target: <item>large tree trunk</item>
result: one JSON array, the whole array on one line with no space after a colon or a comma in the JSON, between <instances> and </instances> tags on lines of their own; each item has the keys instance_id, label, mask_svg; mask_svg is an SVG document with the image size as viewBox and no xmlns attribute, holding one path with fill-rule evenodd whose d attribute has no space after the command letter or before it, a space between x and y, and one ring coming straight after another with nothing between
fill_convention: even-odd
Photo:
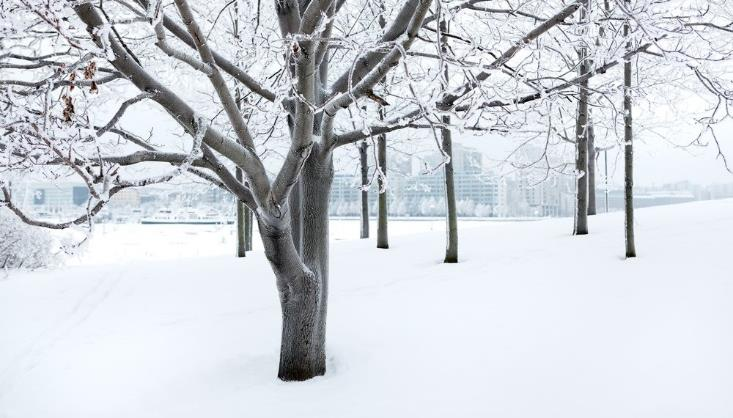
<instances>
[{"instance_id":1,"label":"large tree trunk","mask_svg":"<svg viewBox=\"0 0 733 418\"><path fill-rule=\"evenodd\" d=\"M322 338L321 329L321 316L320 312L323 288L319 277L302 262L293 242L293 238L289 219L274 225L259 218L259 227L266 256L274 271L282 309L282 328L280 360L278 378L288 381L299 381L325 374L325 342Z\"/></svg>"},{"instance_id":2,"label":"large tree trunk","mask_svg":"<svg viewBox=\"0 0 733 418\"><path fill-rule=\"evenodd\" d=\"M328 203L333 174L333 168L330 156L324 160L314 149L314 155L308 159L303 169L302 186L302 218L294 223L288 217L277 225L272 225L260 220L259 225L266 255L276 275L282 310L282 334L280 364L278 377L283 380L304 380L324 374L326 370L325 337L328 285ZM291 228L293 224L301 225L302 248L296 248Z\"/></svg>"},{"instance_id":3,"label":"large tree trunk","mask_svg":"<svg viewBox=\"0 0 733 418\"><path fill-rule=\"evenodd\" d=\"M368 179L368 160L367 151L368 145L366 141L362 141L359 147L361 176L361 218L360 239L369 238L369 211L368 192L367 188L369 180Z\"/></svg>"},{"instance_id":4,"label":"large tree trunk","mask_svg":"<svg viewBox=\"0 0 733 418\"><path fill-rule=\"evenodd\" d=\"M377 248L385 249L389 249L388 236L388 207L386 187L387 164L386 149L386 135L383 134L378 136L377 144L378 162L378 168L382 173L378 178L379 193L378 206L378 220L377 243ZM380 107L380 119L384 118L383 110Z\"/></svg>"},{"instance_id":5,"label":"large tree trunk","mask_svg":"<svg viewBox=\"0 0 733 418\"><path fill-rule=\"evenodd\" d=\"M278 376L281 380L304 380L324 374L326 370L325 346L328 287L329 242L328 237L329 218L328 214L329 198L333 177L333 165L330 153L321 153L318 146L314 145L311 155L303 167L298 200L302 210L296 213L288 210L285 217L274 224L260 220L259 225L266 255L276 275L282 310L282 332L280 366ZM292 225L299 225L301 247L296 246ZM299 216L294 221L291 216Z\"/></svg>"},{"instance_id":6,"label":"large tree trunk","mask_svg":"<svg viewBox=\"0 0 733 418\"><path fill-rule=\"evenodd\" d=\"M634 218L633 195L633 136L631 91L632 75L632 66L630 58L626 58L624 62L624 160L625 173L624 180L625 231L625 243L626 257L636 257L634 237ZM628 20L624 25L624 36L628 37L630 29ZM631 41L627 41L626 47L630 51L632 47ZM628 0L625 2L628 6Z\"/></svg>"},{"instance_id":7,"label":"large tree trunk","mask_svg":"<svg viewBox=\"0 0 733 418\"><path fill-rule=\"evenodd\" d=\"M302 177L303 183L303 219L302 223L303 243L302 259L305 264L315 275L319 279L321 292L318 302L318 313L319 317L317 331L318 345L314 347L320 375L325 371L325 343L329 272L329 210L330 194L334 173L332 157L330 151L322 152L316 144L303 169Z\"/></svg>"},{"instance_id":8,"label":"large tree trunk","mask_svg":"<svg viewBox=\"0 0 733 418\"><path fill-rule=\"evenodd\" d=\"M587 138L588 160L588 190L589 194L588 199L588 207L587 211L588 215L597 215L596 186L596 157L594 129L592 120L589 117L587 131L588 140Z\"/></svg>"},{"instance_id":9,"label":"large tree trunk","mask_svg":"<svg viewBox=\"0 0 733 418\"><path fill-rule=\"evenodd\" d=\"M586 79L579 84L579 98L576 125L575 139L576 145L576 172L577 176L576 189L576 194L575 235L584 235L588 233L588 224L587 220L588 210L588 157L587 134L588 108L588 81ZM586 46L581 46L580 51L580 67L579 72L582 75L588 72L588 52ZM588 18L588 12L589 0L584 0L580 10L580 23L586 23Z\"/></svg>"},{"instance_id":10,"label":"large tree trunk","mask_svg":"<svg viewBox=\"0 0 733 418\"><path fill-rule=\"evenodd\" d=\"M452 158L452 140L451 131L445 127L441 129L443 151L445 152L450 160L444 165L447 215L447 239L446 252L444 260L445 263L458 263L458 240L457 213L454 182L454 167ZM442 117L444 125L450 124L450 116L446 115Z\"/></svg>"}]
</instances>

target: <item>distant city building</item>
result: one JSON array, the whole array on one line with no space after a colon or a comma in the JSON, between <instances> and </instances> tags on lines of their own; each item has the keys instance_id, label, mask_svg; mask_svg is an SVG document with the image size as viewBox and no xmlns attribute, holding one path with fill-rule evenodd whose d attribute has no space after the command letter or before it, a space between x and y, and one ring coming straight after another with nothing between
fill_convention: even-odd
<instances>
[{"instance_id":1,"label":"distant city building","mask_svg":"<svg viewBox=\"0 0 733 418\"><path fill-rule=\"evenodd\" d=\"M507 216L522 216L555 217L572 216L575 202L574 197L575 185L572 177L555 174L550 175L546 178L537 179L536 176L527 176L520 172L512 177L510 184L515 193L510 193Z\"/></svg>"},{"instance_id":2,"label":"distant city building","mask_svg":"<svg viewBox=\"0 0 733 418\"><path fill-rule=\"evenodd\" d=\"M452 160L455 173L478 174L482 174L484 170L483 167L483 154L478 150L458 144L453 144L452 151ZM422 158L422 165L414 163L420 160L416 158L411 158L413 162L411 172L403 172L406 174L416 175L429 169L441 166L445 158L440 152L435 152L426 157ZM404 156L401 158L408 158Z\"/></svg>"},{"instance_id":3,"label":"distant city building","mask_svg":"<svg viewBox=\"0 0 733 418\"><path fill-rule=\"evenodd\" d=\"M575 208L575 180L573 176L551 173L539 177L530 170L519 170L507 176L498 176L485 169L481 152L457 144L453 149L454 177L458 215L465 217L554 217L573 216ZM444 160L439 152L424 157L396 154L388 161L388 183L387 191L389 213L394 216L443 216L446 212L444 172L441 166ZM184 186L166 185L124 189L113 196L107 206L97 217L97 221L129 222L144 216L149 216L162 209L183 210L190 208L201 208L222 214L234 214L234 199L231 194L219 188L197 183ZM80 182L52 182L30 181L23 183L12 183L12 192L14 201L30 214L41 218L66 219L83 213L91 195L86 185ZM635 208L733 197L733 183L702 186L683 181L654 187L637 187L634 194ZM330 214L336 216L359 216L361 208L361 178L354 173L335 173L331 191ZM624 209L623 190L615 188L607 192L601 188L596 190L597 212L603 212L607 204L610 211ZM369 205L371 214L376 215L378 197L377 182L375 177L369 187Z\"/></svg>"},{"instance_id":4,"label":"distant city building","mask_svg":"<svg viewBox=\"0 0 733 418\"><path fill-rule=\"evenodd\" d=\"M420 159L402 155L388 161L388 208L390 214L400 216L439 216L445 213L445 188L443 171L440 167L443 162L442 154L436 153ZM458 145L453 148L453 159L455 171L454 180L456 191L458 211L460 216L505 216L508 206L506 180L483 172L482 154L470 148ZM332 187L330 211L332 215L343 216L356 216L360 214L360 203L361 195L360 178L353 175L336 173ZM369 206L375 214L378 191L375 181L369 189ZM433 171L425 173L426 169Z\"/></svg>"},{"instance_id":5,"label":"distant city building","mask_svg":"<svg viewBox=\"0 0 733 418\"><path fill-rule=\"evenodd\" d=\"M13 196L19 206L36 213L61 214L73 212L77 212L87 204L89 197L89 191L86 185L81 183L65 182L58 183L36 182L31 182L20 185L13 185Z\"/></svg>"},{"instance_id":6,"label":"distant city building","mask_svg":"<svg viewBox=\"0 0 733 418\"><path fill-rule=\"evenodd\" d=\"M141 204L141 200L140 191L135 188L128 188L120 191L111 197L109 203L110 207L119 208L138 208Z\"/></svg>"}]
</instances>

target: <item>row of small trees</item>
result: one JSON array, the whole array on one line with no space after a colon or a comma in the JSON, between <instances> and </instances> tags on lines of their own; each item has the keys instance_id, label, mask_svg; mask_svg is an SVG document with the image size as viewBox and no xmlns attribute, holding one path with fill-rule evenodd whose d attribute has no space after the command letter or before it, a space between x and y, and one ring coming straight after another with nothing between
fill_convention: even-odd
<instances>
[{"instance_id":1,"label":"row of small trees","mask_svg":"<svg viewBox=\"0 0 733 418\"><path fill-rule=\"evenodd\" d=\"M119 191L191 175L233 194L239 202L240 237L256 224L276 280L283 316L279 378L301 381L325 373L325 338L329 272L328 207L335 153L373 140L379 189L387 188L387 144L415 132L429 132L443 155L449 232L444 261L457 262L456 200L453 191L452 134L470 132L543 144L544 154L529 166L577 176L576 234L588 233L590 164L588 154L598 147L598 135L617 138L626 150L628 209L632 184L631 105L655 103L654 91L671 88L701 90L705 98L690 107L704 114L704 129L709 132L725 115L733 96L721 64L730 58L731 9L725 3L633 1L505 1L500 7L487 0L276 0L271 4L235 1L147 0L93 2L58 0L13 0L0 3L2 22L0 147L3 174L37 172L58 177L76 175L90 188L87 211L69 222L51 223L33 219L16 204L6 180L2 185L3 204L26 223L54 229L87 223ZM163 109L171 118L125 124L129 109L147 106ZM376 246L388 249L386 194L380 198ZM578 156L573 165L553 153L570 143ZM623 115L626 135L616 135L617 116ZM252 233L238 245L243 254ZM597 137L589 147L591 126ZM627 231L634 225L628 210Z\"/></svg>"}]
</instances>

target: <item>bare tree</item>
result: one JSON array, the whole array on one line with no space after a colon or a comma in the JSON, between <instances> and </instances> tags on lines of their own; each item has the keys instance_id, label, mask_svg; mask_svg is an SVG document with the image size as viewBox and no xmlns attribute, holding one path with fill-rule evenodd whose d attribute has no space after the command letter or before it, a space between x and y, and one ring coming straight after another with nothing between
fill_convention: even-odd
<instances>
[{"instance_id":1,"label":"bare tree","mask_svg":"<svg viewBox=\"0 0 733 418\"><path fill-rule=\"evenodd\" d=\"M442 151L446 160L444 164L444 177L446 197L446 212L447 236L446 251L444 261L446 263L458 263L458 236L457 213L454 179L454 168L452 146L452 135L449 127L450 123L450 115L443 115L442 120L444 125L441 129L441 135L442 141L441 145ZM444 58L448 51L447 39L448 25L447 20L443 18L440 22L441 50ZM447 87L449 78L448 66L443 66L443 72L444 82Z\"/></svg>"},{"instance_id":2,"label":"bare tree","mask_svg":"<svg viewBox=\"0 0 733 418\"><path fill-rule=\"evenodd\" d=\"M288 95L282 98L214 50L187 0L174 0L180 21L169 15L158 3L141 0L138 5L116 4L102 7L87 2L72 5L75 16L87 29L87 36L66 26L69 8L29 3L23 12L40 17L65 38L72 48L91 52L76 66L93 62L92 58L105 58L112 67L104 72L126 80L167 111L194 140L189 154L163 151L143 140L131 140L143 150L120 156L83 154L98 136L76 135L74 148L64 147L69 143L55 135L68 134L67 124L84 125L87 115L76 114L69 98L64 119L53 121L46 110L40 109L32 123L5 125L13 137L11 145L19 164L32 158L29 151L42 143L56 152L55 158L43 160L43 164L66 164L87 181L96 203L80 219L57 225L50 225L30 219L13 203L11 191L5 187L5 204L25 221L44 226L62 227L85 222L100 210L112 195L122 189L168 180L186 171L200 176L229 191L256 213L265 253L274 271L283 311L282 338L279 378L286 380L302 380L325 373L325 329L328 275L328 198L333 173L332 152L340 144L333 131L334 119L339 112L360 98L372 95L372 89L401 58L414 42L430 5L428 0L406 1L383 37L389 46L363 56L359 74L347 70L331 90L325 95L328 42L338 4L333 1L315 1L300 4L290 1L276 1L276 10L283 38L287 43L285 68L293 73ZM122 21L152 24L158 36L158 49L206 76L236 139L232 140L218 130L180 95L161 83L113 29ZM291 142L281 168L273 178L269 177L249 127L227 85L225 73L266 101L283 103L280 107L289 121ZM124 180L119 167L152 161L166 162L179 167L170 175L134 181ZM300 210L294 223L291 193L296 186L300 187ZM75 86L94 85L97 89L105 80L91 79L68 84ZM242 170L244 179L240 182L228 167L229 162ZM130 12L138 16L131 19L111 18L114 13L124 15ZM68 75L72 67L68 66L55 77ZM170 33L178 39L175 44L165 39ZM17 147L19 139L27 147ZM12 97L5 100L12 106ZM300 226L296 233L293 224Z\"/></svg>"},{"instance_id":3,"label":"bare tree","mask_svg":"<svg viewBox=\"0 0 733 418\"><path fill-rule=\"evenodd\" d=\"M634 217L633 194L633 141L632 96L632 67L631 58L629 57L624 59L624 86L623 90L624 128L624 194L625 232L625 252L627 258L636 257L636 253L634 235ZM630 25L628 17L624 22L623 29L624 36L628 39L630 35ZM629 39L626 43L626 51L632 50L632 41ZM625 0L626 7L630 4L630 0Z\"/></svg>"},{"instance_id":4,"label":"bare tree","mask_svg":"<svg viewBox=\"0 0 733 418\"><path fill-rule=\"evenodd\" d=\"M237 257L245 257L247 251L252 251L252 214L250 209L241 201L237 200L236 205L236 221L237 243ZM240 0L235 0L234 5L234 12L232 18L232 28L233 36L236 41L240 41ZM237 107L241 113L243 104L242 90L241 86L237 85L234 88ZM235 171L237 181L241 183L244 181L244 175L242 169L237 167ZM257 19L261 18L257 10Z\"/></svg>"},{"instance_id":5,"label":"bare tree","mask_svg":"<svg viewBox=\"0 0 733 418\"><path fill-rule=\"evenodd\" d=\"M575 133L576 153L576 194L575 235L586 235L588 231L588 168L589 164L588 155L588 79L584 78L579 83L578 87L579 91L578 96L577 117ZM583 39L579 49L579 73L581 77L590 71L587 45ZM589 20L590 8L590 0L581 0L579 20L584 31Z\"/></svg>"},{"instance_id":6,"label":"bare tree","mask_svg":"<svg viewBox=\"0 0 733 418\"><path fill-rule=\"evenodd\" d=\"M335 14L342 3L326 1L303 3L285 0L275 3L284 49L283 78L289 79L284 97L259 82L211 47L188 0L174 0L180 20L168 15L159 3L141 0L136 8L125 3L101 6L81 2L72 6L77 19L87 28L87 36L65 25L70 16L56 14L57 5L29 3L23 12L40 17L76 50L89 51L77 64L67 65L50 80L39 83L49 91L60 86L100 85L115 79L125 79L165 110L194 139L189 153L166 152L129 134L127 138L142 149L126 155L104 155L92 145L117 122L110 122L89 137L89 125L81 135L67 129L67 124L84 125L89 118L75 114L70 96L66 96L63 120L51 120L48 109L42 106L49 95L27 93L41 104L30 123L11 121L3 126L10 130L13 151L23 163L33 158L33 150L43 146L54 152L41 163L67 165L87 182L95 202L84 216L57 226L33 221L14 204L9 189L5 195L6 205L28 222L51 227L62 227L85 222L105 205L110 196L125 188L169 180L187 171L228 190L255 212L266 255L275 274L283 312L281 355L279 377L285 380L303 380L325 372L325 330L328 278L328 201L333 172L332 156L334 148L404 127L423 113L422 109L365 131L335 134L333 128L338 112L363 98L381 102L373 90L390 68L395 66L414 43L431 3L426 0L407 0L386 29L378 47L357 56L355 62L327 88L329 41ZM139 59L115 29L122 24L151 24L155 31L159 50L207 77L234 139L229 138L202 116L183 97L159 81L143 60ZM258 151L254 136L227 85L225 73L271 104L271 112L279 112L288 122L290 144L279 172L271 179ZM134 181L124 179L119 167L153 161L170 163L177 167L173 174ZM93 58L105 58L112 68L99 68L110 76L80 81L64 79L74 68L88 63L91 74ZM386 137L379 140L379 170L385 171ZM449 94L440 104L448 107L469 90L463 89L457 94ZM14 97L6 97L6 102L22 121L21 106L13 107ZM229 167L231 163L245 173L241 182ZM386 225L380 221L381 237L386 240ZM24 141L27 147L17 147L17 141ZM516 53L513 48L504 60ZM178 40L174 43L168 39L170 35ZM8 165L23 164L17 160Z\"/></svg>"}]
</instances>

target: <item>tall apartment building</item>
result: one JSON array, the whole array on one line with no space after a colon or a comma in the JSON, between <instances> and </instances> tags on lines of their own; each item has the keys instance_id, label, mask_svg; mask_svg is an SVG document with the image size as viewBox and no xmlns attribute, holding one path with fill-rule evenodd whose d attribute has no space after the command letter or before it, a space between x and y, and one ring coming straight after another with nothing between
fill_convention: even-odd
<instances>
[{"instance_id":1,"label":"tall apartment building","mask_svg":"<svg viewBox=\"0 0 733 418\"><path fill-rule=\"evenodd\" d=\"M390 214L405 216L439 216L445 213L445 189L443 171L440 165L443 160L440 154L436 153L420 159L402 155L388 161L388 205ZM502 179L483 172L482 154L470 148L457 145L453 149L454 177L459 214L463 216L503 216L507 210L506 182ZM336 215L358 215L360 210L360 178L352 174L336 173L331 193L331 214ZM376 184L372 184L369 190L370 207L375 209L378 192ZM430 168L439 168L426 173L424 169L426 166Z\"/></svg>"}]
</instances>

